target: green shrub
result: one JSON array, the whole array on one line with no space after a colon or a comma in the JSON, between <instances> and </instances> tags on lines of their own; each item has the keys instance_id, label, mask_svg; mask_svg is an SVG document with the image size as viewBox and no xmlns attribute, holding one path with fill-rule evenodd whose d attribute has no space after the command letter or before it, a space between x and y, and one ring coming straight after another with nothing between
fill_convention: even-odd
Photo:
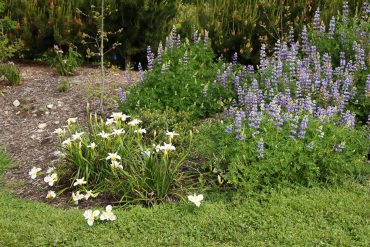
<instances>
[{"instance_id":1,"label":"green shrub","mask_svg":"<svg viewBox=\"0 0 370 247\"><path fill-rule=\"evenodd\" d=\"M279 129L266 115L261 122L259 133L254 133L255 130L245 120L241 130L234 129L227 123L222 123L207 125L200 129L200 135L193 141L198 150L197 156L205 158L204 168L222 175L229 185L233 186L242 192L248 192L275 187L296 185L311 186L319 184L339 184L349 177L366 182L370 174L370 169L367 163L367 157L370 147L368 140L368 130L364 127L356 129L336 125L334 119L323 123L309 116L304 136L292 138L291 125L293 124L292 120L284 123ZM297 122L302 122L303 114ZM242 133L244 138L237 137ZM217 176L213 175L215 181Z\"/></svg>"},{"instance_id":2,"label":"green shrub","mask_svg":"<svg viewBox=\"0 0 370 247\"><path fill-rule=\"evenodd\" d=\"M191 172L183 169L187 151L178 152L172 142L177 137L168 135L163 141L156 138L145 138L146 130L139 127L140 121L136 119L130 121L126 120L127 116L119 113L113 113L112 118L105 121L98 117L90 117L87 130L74 123L76 119L70 119L66 130L57 130L65 157L66 165L63 176L72 189L74 183L83 178L86 184L81 186L79 190L86 189L104 193L123 203L144 203L148 205L160 202L173 200L182 195L187 188Z\"/></svg>"},{"instance_id":3,"label":"green shrub","mask_svg":"<svg viewBox=\"0 0 370 247\"><path fill-rule=\"evenodd\" d=\"M55 67L59 75L64 76L69 76L74 75L80 63L81 56L74 48L70 47L69 46L68 53L64 54L63 50L62 50L56 45L54 45L54 48L55 56L51 63L53 67Z\"/></svg>"},{"instance_id":4,"label":"green shrub","mask_svg":"<svg viewBox=\"0 0 370 247\"><path fill-rule=\"evenodd\" d=\"M1 63L0 66L0 76L3 76L9 81L10 85L14 86L15 85L19 85L21 80L20 71L16 65L14 63L10 62L8 63Z\"/></svg>"},{"instance_id":5,"label":"green shrub","mask_svg":"<svg viewBox=\"0 0 370 247\"><path fill-rule=\"evenodd\" d=\"M81 43L85 34L95 37L97 30L96 22L93 12L100 11L96 7L100 7L101 1L97 0L82 1L68 0L53 1L45 0L32 1L26 0L7 0L7 11L11 17L19 22L19 30L15 32L24 42L28 50L25 54L28 57L34 58L42 55L55 44L59 44L63 47L72 43L77 46L80 54L87 49L94 50L95 43L90 42L87 46ZM107 47L111 47L114 42L122 44L113 51L115 56L117 55L121 57L119 62L122 63L122 58L126 60L126 64L130 63L130 59L139 55L144 55L147 44L157 48L159 43L168 33L171 29L172 25L172 20L177 13L176 1L157 0L159 1L143 0L134 1L130 0L107 0L106 3L107 13L105 17L105 30L108 32L115 32L119 29L124 28L122 34L118 34L108 41ZM83 14L77 10L82 10Z\"/></svg>"},{"instance_id":6,"label":"green shrub","mask_svg":"<svg viewBox=\"0 0 370 247\"><path fill-rule=\"evenodd\" d=\"M176 111L181 111L188 112L194 117L206 117L223 110L230 102L234 94L231 85L225 82L224 86L220 83L215 82L217 71L221 67L221 63L215 63L213 51L207 48L207 44L198 39L194 44L187 41L180 45L177 38L175 30L167 40L166 48L163 52L159 52L158 56L154 61L154 55L150 49L148 53L149 63L149 70L143 74L143 80L128 90L126 97L121 104L121 110L142 108L151 110L156 109L162 110L170 108Z\"/></svg>"}]
</instances>

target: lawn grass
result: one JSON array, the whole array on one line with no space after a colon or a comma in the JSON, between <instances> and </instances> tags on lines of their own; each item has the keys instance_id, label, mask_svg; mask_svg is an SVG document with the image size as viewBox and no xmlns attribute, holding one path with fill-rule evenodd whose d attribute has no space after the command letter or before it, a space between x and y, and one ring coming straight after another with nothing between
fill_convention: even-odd
<instances>
[{"instance_id":1,"label":"lawn grass","mask_svg":"<svg viewBox=\"0 0 370 247\"><path fill-rule=\"evenodd\" d=\"M149 246L333 246L370 246L370 211L369 188L354 183L350 183L343 187L328 189L318 188L284 189L279 192L274 192L263 200L256 198L241 200L229 200L223 195L206 195L204 203L198 209L184 201L179 204L165 204L147 208L136 206L129 210L115 208L114 211L118 218L115 222L99 223L89 227L82 217L83 210L72 209L66 210L55 208L47 204L16 198L4 189L0 189L0 246ZM4 152L0 151L0 172L4 171L10 164Z\"/></svg>"}]
</instances>

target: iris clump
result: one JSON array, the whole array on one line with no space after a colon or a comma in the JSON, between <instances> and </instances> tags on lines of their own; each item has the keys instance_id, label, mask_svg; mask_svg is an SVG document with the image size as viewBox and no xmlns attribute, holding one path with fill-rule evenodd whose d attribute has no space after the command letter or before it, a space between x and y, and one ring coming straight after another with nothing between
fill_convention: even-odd
<instances>
[{"instance_id":1,"label":"iris clump","mask_svg":"<svg viewBox=\"0 0 370 247\"><path fill-rule=\"evenodd\" d=\"M183 171L183 165L188 152L183 149L179 153L172 141L179 133L166 131L167 138L163 140L152 139L146 136L146 131L141 125L142 121L120 113L114 113L107 120L94 116L90 116L88 128L83 131L76 119L69 119L66 129L57 129L55 132L58 136L62 150L65 156L64 177L71 178L65 183L72 192L72 201L76 204L83 199L87 200L90 196L96 197L98 193L105 193L105 195L123 203L139 202L149 205L159 202L177 199L182 192L186 190L186 183L179 186L180 182L185 183L190 174ZM34 169L31 175L38 173Z\"/></svg>"}]
</instances>

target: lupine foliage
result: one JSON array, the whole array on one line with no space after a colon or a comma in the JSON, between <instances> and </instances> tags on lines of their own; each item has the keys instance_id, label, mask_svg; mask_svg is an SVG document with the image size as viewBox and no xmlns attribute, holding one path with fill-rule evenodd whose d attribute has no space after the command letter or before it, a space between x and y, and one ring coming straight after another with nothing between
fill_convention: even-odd
<instances>
[{"instance_id":1,"label":"lupine foliage","mask_svg":"<svg viewBox=\"0 0 370 247\"><path fill-rule=\"evenodd\" d=\"M333 66L331 55L325 51L322 55L304 30L298 43L292 36L286 41L277 41L272 58L267 58L264 45L261 50L259 71L245 68L231 75L237 94L234 107L226 112L234 119L233 123L224 130L234 134L240 146L236 156L227 161L232 163L227 169L227 177L231 183L238 187L249 188L283 183L288 184L296 182L308 185L318 182L337 182L343 180L346 175L369 176L367 157L370 148L368 140L368 127L362 125L355 129L355 125L367 121L361 118L369 115L368 77L365 81L363 76L358 79L358 75L368 74L368 62L365 57L369 50L362 47L360 40L354 43L348 54L342 51L340 64L337 68ZM346 1L344 3L343 14L339 16L344 22L348 21ZM319 20L317 13L312 27L317 32ZM342 38L342 44L349 40L344 37L339 30L338 39ZM366 3L363 14L367 19L368 8ZM350 111L353 107L359 111L360 115ZM358 22L356 31L365 24ZM325 27L320 26L323 36ZM356 108L360 104L366 107Z\"/></svg>"},{"instance_id":2,"label":"lupine foliage","mask_svg":"<svg viewBox=\"0 0 370 247\"><path fill-rule=\"evenodd\" d=\"M175 27L163 48L160 43L156 58L150 46L147 51L148 61L148 69L145 73L140 69L140 79L139 83L131 88L124 97L121 108L124 112L129 109L134 110L138 108L158 109L163 110L170 107L176 111L186 111L191 113L195 117L202 117L209 116L222 110L224 106L229 104L234 94L230 85L227 81L217 82L214 77L218 69L221 69L221 62L214 63L214 55L212 51L208 46L208 37L201 39L197 33L194 33L192 41L181 42L180 37L177 35Z\"/></svg>"}]
</instances>

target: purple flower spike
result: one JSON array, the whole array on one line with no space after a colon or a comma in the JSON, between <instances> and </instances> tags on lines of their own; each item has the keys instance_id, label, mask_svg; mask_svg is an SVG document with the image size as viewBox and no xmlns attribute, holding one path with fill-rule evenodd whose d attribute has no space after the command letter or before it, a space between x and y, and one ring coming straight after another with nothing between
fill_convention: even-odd
<instances>
[{"instance_id":1,"label":"purple flower spike","mask_svg":"<svg viewBox=\"0 0 370 247\"><path fill-rule=\"evenodd\" d=\"M140 78L139 76L139 82L143 81L145 77L145 75L144 71L140 62L139 62L138 66L139 74Z\"/></svg>"},{"instance_id":2,"label":"purple flower spike","mask_svg":"<svg viewBox=\"0 0 370 247\"><path fill-rule=\"evenodd\" d=\"M232 133L233 129L233 125L231 123L230 126L229 124L225 130L226 133Z\"/></svg>"},{"instance_id":3,"label":"purple flower spike","mask_svg":"<svg viewBox=\"0 0 370 247\"><path fill-rule=\"evenodd\" d=\"M120 100L124 102L125 101L127 100L127 93L125 92L124 91L122 87L119 87L118 90L118 95Z\"/></svg>"},{"instance_id":4,"label":"purple flower spike","mask_svg":"<svg viewBox=\"0 0 370 247\"><path fill-rule=\"evenodd\" d=\"M289 31L289 36L288 41L289 39L289 45L291 45L295 43L294 32L294 30L292 26L290 26Z\"/></svg>"},{"instance_id":5,"label":"purple flower spike","mask_svg":"<svg viewBox=\"0 0 370 247\"><path fill-rule=\"evenodd\" d=\"M237 64L238 58L238 54L235 52L232 58L232 64L235 65Z\"/></svg>"},{"instance_id":6,"label":"purple flower spike","mask_svg":"<svg viewBox=\"0 0 370 247\"><path fill-rule=\"evenodd\" d=\"M257 151L258 155L257 155L259 159L265 158L264 157L264 141L262 137L258 142L257 145Z\"/></svg>"},{"instance_id":7,"label":"purple flower spike","mask_svg":"<svg viewBox=\"0 0 370 247\"><path fill-rule=\"evenodd\" d=\"M368 97L370 97L370 74L367 75L367 76L365 88L365 95Z\"/></svg>"},{"instance_id":8,"label":"purple flower spike","mask_svg":"<svg viewBox=\"0 0 370 247\"><path fill-rule=\"evenodd\" d=\"M147 54L148 66L148 70L152 70L154 65L154 53L152 51L150 46L148 46L147 49Z\"/></svg>"},{"instance_id":9,"label":"purple flower spike","mask_svg":"<svg viewBox=\"0 0 370 247\"><path fill-rule=\"evenodd\" d=\"M186 67L187 67L189 60L188 54L186 50L185 52L182 60L183 61L183 65Z\"/></svg>"},{"instance_id":10,"label":"purple flower spike","mask_svg":"<svg viewBox=\"0 0 370 247\"><path fill-rule=\"evenodd\" d=\"M317 9L315 12L313 20L313 29L317 31L321 30L320 29L321 24L320 17L320 9Z\"/></svg>"},{"instance_id":11,"label":"purple flower spike","mask_svg":"<svg viewBox=\"0 0 370 247\"><path fill-rule=\"evenodd\" d=\"M308 123L308 116L304 116L304 117L301 122L300 128L299 129L298 138L303 139L305 138L306 131Z\"/></svg>"},{"instance_id":12,"label":"purple flower spike","mask_svg":"<svg viewBox=\"0 0 370 247\"><path fill-rule=\"evenodd\" d=\"M205 31L204 42L204 47L207 48L208 48L209 37L209 33L206 29Z\"/></svg>"},{"instance_id":13,"label":"purple flower spike","mask_svg":"<svg viewBox=\"0 0 370 247\"><path fill-rule=\"evenodd\" d=\"M267 56L266 52L266 48L265 44L262 44L260 51L260 68L261 70L265 70L267 67L267 59L266 61Z\"/></svg>"},{"instance_id":14,"label":"purple flower spike","mask_svg":"<svg viewBox=\"0 0 370 247\"><path fill-rule=\"evenodd\" d=\"M162 64L162 60L163 46L161 42L160 42L158 47L157 58L158 64Z\"/></svg>"},{"instance_id":15,"label":"purple flower spike","mask_svg":"<svg viewBox=\"0 0 370 247\"><path fill-rule=\"evenodd\" d=\"M343 142L338 145L334 147L334 151L337 152L343 152L343 150L345 147L345 142Z\"/></svg>"},{"instance_id":16,"label":"purple flower spike","mask_svg":"<svg viewBox=\"0 0 370 247\"><path fill-rule=\"evenodd\" d=\"M330 39L332 39L334 36L336 24L335 17L333 16L330 21L328 34Z\"/></svg>"},{"instance_id":17,"label":"purple flower spike","mask_svg":"<svg viewBox=\"0 0 370 247\"><path fill-rule=\"evenodd\" d=\"M348 17L349 11L348 1L344 1L343 3L342 10L342 18L343 22L347 22L348 21Z\"/></svg>"}]
</instances>

